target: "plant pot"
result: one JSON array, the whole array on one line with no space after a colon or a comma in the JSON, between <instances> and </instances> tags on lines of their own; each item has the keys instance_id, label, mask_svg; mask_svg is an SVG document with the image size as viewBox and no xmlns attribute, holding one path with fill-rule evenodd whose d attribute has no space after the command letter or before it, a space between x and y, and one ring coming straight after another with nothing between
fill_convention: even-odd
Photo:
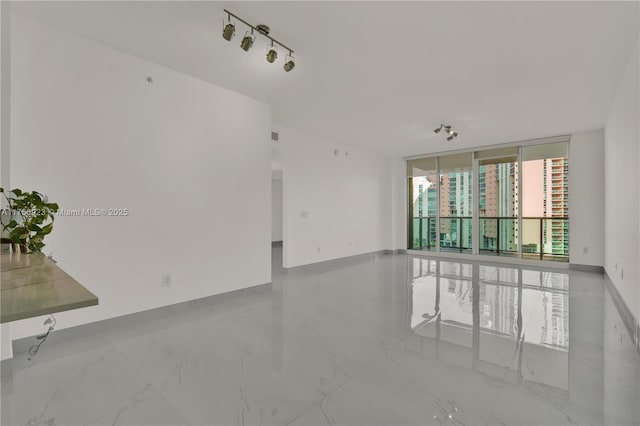
<instances>
[{"instance_id":1,"label":"plant pot","mask_svg":"<svg viewBox=\"0 0 640 426\"><path fill-rule=\"evenodd\" d=\"M13 244L13 252L18 253L29 253L28 249L26 244L14 243Z\"/></svg>"},{"instance_id":2,"label":"plant pot","mask_svg":"<svg viewBox=\"0 0 640 426\"><path fill-rule=\"evenodd\" d=\"M0 251L5 252L5 253L11 251L12 245L13 244L10 239L6 238L0 238Z\"/></svg>"}]
</instances>

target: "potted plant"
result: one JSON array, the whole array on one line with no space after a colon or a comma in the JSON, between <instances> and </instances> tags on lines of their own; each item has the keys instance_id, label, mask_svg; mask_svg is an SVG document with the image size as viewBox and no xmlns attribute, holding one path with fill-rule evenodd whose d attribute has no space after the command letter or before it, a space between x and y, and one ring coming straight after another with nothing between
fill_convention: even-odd
<instances>
[{"instance_id":1,"label":"potted plant","mask_svg":"<svg viewBox=\"0 0 640 426\"><path fill-rule=\"evenodd\" d=\"M3 212L1 222L3 235L13 243L20 245L20 252L40 252L44 246L44 237L52 231L55 214L59 208L57 203L49 203L46 196L35 191L27 192L17 189L6 191L0 187L0 192L5 198L7 207Z\"/></svg>"}]
</instances>

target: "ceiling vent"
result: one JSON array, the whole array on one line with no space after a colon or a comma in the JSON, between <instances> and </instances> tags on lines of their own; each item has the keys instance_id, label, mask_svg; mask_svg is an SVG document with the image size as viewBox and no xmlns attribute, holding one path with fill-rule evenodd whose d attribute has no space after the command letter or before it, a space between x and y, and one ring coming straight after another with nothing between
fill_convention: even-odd
<instances>
[{"instance_id":1,"label":"ceiling vent","mask_svg":"<svg viewBox=\"0 0 640 426\"><path fill-rule=\"evenodd\" d=\"M279 137L279 134L277 132L273 132L272 130L271 136L271 140L274 141L278 141Z\"/></svg>"}]
</instances>

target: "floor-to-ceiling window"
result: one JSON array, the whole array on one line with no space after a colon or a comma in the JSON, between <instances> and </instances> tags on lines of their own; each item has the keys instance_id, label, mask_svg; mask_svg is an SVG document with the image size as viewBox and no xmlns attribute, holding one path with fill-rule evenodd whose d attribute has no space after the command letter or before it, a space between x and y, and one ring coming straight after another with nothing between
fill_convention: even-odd
<instances>
[{"instance_id":1,"label":"floor-to-ceiling window","mask_svg":"<svg viewBox=\"0 0 640 426\"><path fill-rule=\"evenodd\" d=\"M569 252L568 185L568 142L509 147L409 160L407 164L408 188L408 249L481 254L563 261L568 261Z\"/></svg>"},{"instance_id":2,"label":"floor-to-ceiling window","mask_svg":"<svg viewBox=\"0 0 640 426\"><path fill-rule=\"evenodd\" d=\"M408 168L409 185L408 186L410 203L409 204L410 217L409 224L409 247L413 249L435 250L437 238L437 222L438 180L436 157L412 161L409 163Z\"/></svg>"},{"instance_id":3,"label":"floor-to-ceiling window","mask_svg":"<svg viewBox=\"0 0 640 426\"><path fill-rule=\"evenodd\" d=\"M518 188L519 182L518 159L518 147L501 149L477 152L479 186L478 190L479 250L480 254L518 255Z\"/></svg>"},{"instance_id":4,"label":"floor-to-ceiling window","mask_svg":"<svg viewBox=\"0 0 640 426\"><path fill-rule=\"evenodd\" d=\"M472 155L470 153L438 157L440 185L439 220L439 243L440 251L470 252L472 248L473 190Z\"/></svg>"},{"instance_id":5,"label":"floor-to-ceiling window","mask_svg":"<svg viewBox=\"0 0 640 426\"><path fill-rule=\"evenodd\" d=\"M522 147L522 188L523 192L522 205L523 216L522 221L523 257L557 260L567 259L569 254L568 185L568 155L566 143L551 144Z\"/></svg>"}]
</instances>

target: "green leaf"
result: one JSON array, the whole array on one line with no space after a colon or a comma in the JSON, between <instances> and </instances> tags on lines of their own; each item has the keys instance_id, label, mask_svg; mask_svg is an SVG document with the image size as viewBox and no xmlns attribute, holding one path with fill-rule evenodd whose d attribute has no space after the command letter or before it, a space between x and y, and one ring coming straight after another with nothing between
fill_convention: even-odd
<instances>
[{"instance_id":1,"label":"green leaf","mask_svg":"<svg viewBox=\"0 0 640 426\"><path fill-rule=\"evenodd\" d=\"M12 231L9 236L10 239L15 243L19 243L25 241L28 235L28 233L21 227L22 228L17 228Z\"/></svg>"},{"instance_id":2,"label":"green leaf","mask_svg":"<svg viewBox=\"0 0 640 426\"><path fill-rule=\"evenodd\" d=\"M42 228L39 226L35 222L31 222L27 224L26 227L28 231L32 231L38 233L42 231Z\"/></svg>"}]
</instances>

